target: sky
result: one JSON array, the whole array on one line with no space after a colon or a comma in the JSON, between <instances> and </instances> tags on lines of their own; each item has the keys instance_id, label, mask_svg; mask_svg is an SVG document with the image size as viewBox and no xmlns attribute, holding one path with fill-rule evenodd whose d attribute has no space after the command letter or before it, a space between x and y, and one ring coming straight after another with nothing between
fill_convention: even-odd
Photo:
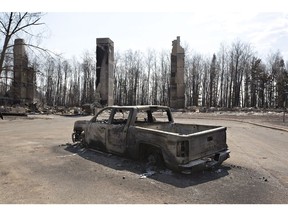
<instances>
[{"instance_id":1,"label":"sky","mask_svg":"<svg viewBox=\"0 0 288 216\"><path fill-rule=\"evenodd\" d=\"M279 50L286 60L288 60L288 6L285 11L285 0L261 1L249 0L220 0L216 1L210 0L197 1L193 0L153 0L140 1L124 0L107 0L103 1L77 0L50 0L45 4L35 5L33 0L28 0L32 6L29 10L41 11L47 14L41 19L45 24L45 38L41 40L41 45L57 53L62 53L65 58L80 57L86 50L94 52L96 48L96 38L107 37L114 41L114 49L121 52L130 49L144 51L151 49L159 51L172 49L172 42L179 35L181 39L181 45L188 48L194 52L209 56L218 52L221 42L230 45L237 40L250 44L261 58L266 58L269 53ZM21 11L25 10L26 3L20 7Z\"/></svg>"}]
</instances>

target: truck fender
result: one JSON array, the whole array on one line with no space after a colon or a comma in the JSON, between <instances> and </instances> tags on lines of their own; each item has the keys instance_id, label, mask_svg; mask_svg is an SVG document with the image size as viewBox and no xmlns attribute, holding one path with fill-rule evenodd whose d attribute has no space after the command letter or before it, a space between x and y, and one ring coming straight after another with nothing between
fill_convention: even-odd
<instances>
[{"instance_id":1,"label":"truck fender","mask_svg":"<svg viewBox=\"0 0 288 216\"><path fill-rule=\"evenodd\" d=\"M166 163L164 161L161 147L158 146L158 145L143 143L142 142L139 146L139 153L140 159L145 161L145 160L149 163L158 166L162 166Z\"/></svg>"}]
</instances>

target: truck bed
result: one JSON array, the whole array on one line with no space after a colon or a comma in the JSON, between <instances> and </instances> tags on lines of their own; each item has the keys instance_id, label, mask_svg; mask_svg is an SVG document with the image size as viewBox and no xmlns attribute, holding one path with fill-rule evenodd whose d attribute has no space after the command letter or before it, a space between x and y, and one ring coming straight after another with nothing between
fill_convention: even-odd
<instances>
[{"instance_id":1,"label":"truck bed","mask_svg":"<svg viewBox=\"0 0 288 216\"><path fill-rule=\"evenodd\" d=\"M191 135L195 133L201 132L214 129L221 128L220 126L201 125L191 124L185 124L173 123L173 124L164 122L166 123L145 123L135 124L135 126L144 128L149 129L156 130L164 132L172 133L176 135Z\"/></svg>"},{"instance_id":2,"label":"truck bed","mask_svg":"<svg viewBox=\"0 0 288 216\"><path fill-rule=\"evenodd\" d=\"M139 124L135 126L136 131L136 140L140 141L143 140L143 142L148 140L150 144L151 143L155 143L157 145L163 145L162 149L166 149L166 151L171 153L164 155L165 162L170 165L173 166L172 164L179 164L179 166L186 166L189 162L197 160L197 163L205 164L203 158L210 158L212 160L223 151L227 150L226 137L226 127L205 125L186 124L168 123L147 124L145 123L143 124ZM173 155L170 159L169 154Z\"/></svg>"}]
</instances>

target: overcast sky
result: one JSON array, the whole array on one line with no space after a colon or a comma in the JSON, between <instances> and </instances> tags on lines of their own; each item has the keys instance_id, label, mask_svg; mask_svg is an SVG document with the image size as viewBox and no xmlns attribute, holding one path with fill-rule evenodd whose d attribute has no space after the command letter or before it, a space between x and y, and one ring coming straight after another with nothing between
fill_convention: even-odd
<instances>
[{"instance_id":1,"label":"overcast sky","mask_svg":"<svg viewBox=\"0 0 288 216\"><path fill-rule=\"evenodd\" d=\"M38 5L34 10L47 12L42 21L46 23L47 29L46 38L42 40L42 45L51 50L64 54L64 57L69 58L73 56L80 57L85 50L95 51L96 43L96 38L108 37L114 41L115 51L124 51L129 49L146 51L149 47L157 51L166 50L171 50L173 40L180 36L182 45L188 44L193 51L206 55L211 55L219 50L220 43L224 42L229 45L237 39L251 44L260 57L265 58L271 52L280 51L286 60L288 60L288 10L284 0L264 1L249 1L203 0L199 1L183 0L166 1L154 0L139 1L123 0L119 1L115 0L96 1L82 0L82 4L72 4L79 1L72 0L58 0L56 5L53 4L54 0L50 0L48 4Z\"/></svg>"}]
</instances>

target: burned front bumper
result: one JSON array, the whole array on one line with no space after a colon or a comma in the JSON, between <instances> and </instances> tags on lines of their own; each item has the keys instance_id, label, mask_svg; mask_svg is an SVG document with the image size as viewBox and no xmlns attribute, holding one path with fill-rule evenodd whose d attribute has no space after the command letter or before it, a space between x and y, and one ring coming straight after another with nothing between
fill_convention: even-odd
<instances>
[{"instance_id":1,"label":"burned front bumper","mask_svg":"<svg viewBox=\"0 0 288 216\"><path fill-rule=\"evenodd\" d=\"M226 149L226 150L218 152L214 155L209 157L195 160L189 162L185 164L178 165L179 170L180 170L184 173L188 173L191 171L196 171L201 169L212 168L221 165L223 161L224 161L230 157L230 150Z\"/></svg>"}]
</instances>

